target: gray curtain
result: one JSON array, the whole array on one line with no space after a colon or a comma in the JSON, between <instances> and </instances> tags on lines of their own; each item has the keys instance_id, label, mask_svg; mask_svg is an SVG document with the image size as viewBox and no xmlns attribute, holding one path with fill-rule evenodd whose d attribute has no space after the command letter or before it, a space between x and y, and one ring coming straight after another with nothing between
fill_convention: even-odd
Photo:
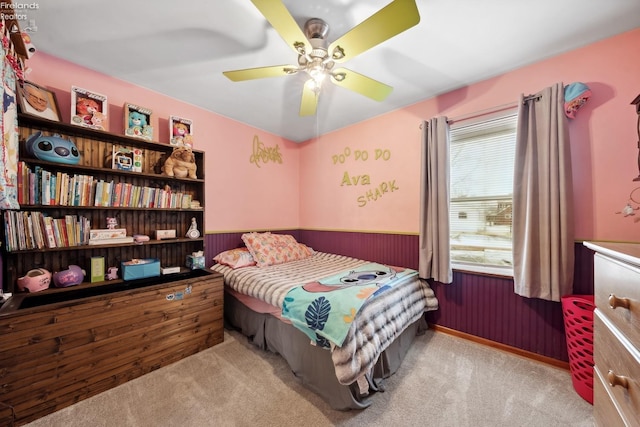
<instances>
[{"instance_id":1,"label":"gray curtain","mask_svg":"<svg viewBox=\"0 0 640 427\"><path fill-rule=\"evenodd\" d=\"M420 242L419 263L419 274L421 278L431 278L442 283L452 283L452 273L450 257L449 198L449 126L446 117L438 117L422 123L422 152L420 210L420 223L419 238Z\"/></svg>"},{"instance_id":2,"label":"gray curtain","mask_svg":"<svg viewBox=\"0 0 640 427\"><path fill-rule=\"evenodd\" d=\"M572 292L574 266L573 191L568 124L568 120L564 113L564 89L561 82L543 90L534 96L520 97L516 147L513 205L513 249L515 293L525 297L538 298L553 301L560 301L561 297Z\"/></svg>"}]
</instances>

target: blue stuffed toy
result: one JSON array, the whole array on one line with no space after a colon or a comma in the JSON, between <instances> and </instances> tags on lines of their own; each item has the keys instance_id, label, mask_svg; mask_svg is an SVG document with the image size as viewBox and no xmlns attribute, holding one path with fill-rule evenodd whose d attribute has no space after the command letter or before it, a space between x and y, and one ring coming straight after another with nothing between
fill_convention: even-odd
<instances>
[{"instance_id":1,"label":"blue stuffed toy","mask_svg":"<svg viewBox=\"0 0 640 427\"><path fill-rule=\"evenodd\" d=\"M138 111L129 111L128 127L125 132L126 135L146 139L151 140L153 136L153 128L149 124L149 117L142 112Z\"/></svg>"},{"instance_id":2,"label":"blue stuffed toy","mask_svg":"<svg viewBox=\"0 0 640 427\"><path fill-rule=\"evenodd\" d=\"M58 133L51 136L43 135L42 132L37 132L26 139L25 147L28 154L38 159L47 161L74 165L79 163L80 159L80 154L78 149L71 139L63 139Z\"/></svg>"},{"instance_id":3,"label":"blue stuffed toy","mask_svg":"<svg viewBox=\"0 0 640 427\"><path fill-rule=\"evenodd\" d=\"M145 115L139 112L135 111L134 111L130 113L129 118L129 128L134 129L132 128L138 127L142 129L147 126L147 120Z\"/></svg>"}]
</instances>

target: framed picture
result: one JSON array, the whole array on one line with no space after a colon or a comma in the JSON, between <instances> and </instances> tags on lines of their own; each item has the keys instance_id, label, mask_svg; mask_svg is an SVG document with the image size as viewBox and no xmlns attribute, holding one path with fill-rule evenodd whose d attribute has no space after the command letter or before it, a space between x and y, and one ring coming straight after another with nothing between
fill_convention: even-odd
<instances>
[{"instance_id":1,"label":"framed picture","mask_svg":"<svg viewBox=\"0 0 640 427\"><path fill-rule=\"evenodd\" d=\"M61 122L61 116L55 93L41 86L29 81L25 81L19 85L18 92L18 100L21 112L54 121Z\"/></svg>"},{"instance_id":2,"label":"framed picture","mask_svg":"<svg viewBox=\"0 0 640 427\"><path fill-rule=\"evenodd\" d=\"M153 140L153 127L151 126L152 114L152 110L129 103L125 103L123 108L124 114L125 135L148 140Z\"/></svg>"},{"instance_id":3,"label":"framed picture","mask_svg":"<svg viewBox=\"0 0 640 427\"><path fill-rule=\"evenodd\" d=\"M72 86L71 95L71 123L75 125L101 130L108 130L107 107L108 109L107 96L74 86Z\"/></svg>"},{"instance_id":4,"label":"framed picture","mask_svg":"<svg viewBox=\"0 0 640 427\"><path fill-rule=\"evenodd\" d=\"M190 148L193 148L193 124L191 120L174 116L170 116L169 122L171 139L170 137L170 145L183 146Z\"/></svg>"}]
</instances>

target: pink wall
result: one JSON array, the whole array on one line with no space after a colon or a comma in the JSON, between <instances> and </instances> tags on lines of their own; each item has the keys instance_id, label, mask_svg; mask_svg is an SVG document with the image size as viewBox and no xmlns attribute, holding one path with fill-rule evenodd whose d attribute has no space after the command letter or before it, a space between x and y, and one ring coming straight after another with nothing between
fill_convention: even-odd
<instances>
[{"instance_id":1,"label":"pink wall","mask_svg":"<svg viewBox=\"0 0 640 427\"><path fill-rule=\"evenodd\" d=\"M631 181L639 174L636 160L638 156L635 109L630 103L640 92L640 28L626 33L442 95L377 118L308 141L301 146L301 228L417 233L419 210L418 198L420 174L420 122L439 114L454 118L506 104L515 103L520 93L531 94L556 82L571 83L579 80L590 86L594 95L570 123L576 210L576 238L639 242L640 235L640 210L635 216L627 217L617 214L627 202L632 190L639 189L634 195L640 203L640 182ZM385 193L377 200L362 206L358 205L358 197L388 181L395 182L394 191ZM358 176L369 175L370 185L345 185L345 172L352 180ZM375 150L388 150L389 160L375 159ZM356 159L355 151L368 153L368 160ZM332 156L349 153L342 164Z\"/></svg>"},{"instance_id":2,"label":"pink wall","mask_svg":"<svg viewBox=\"0 0 640 427\"><path fill-rule=\"evenodd\" d=\"M61 110L63 121L68 123L70 118L70 87L74 85L106 95L109 103L109 130L114 133L123 133L123 103L129 102L153 109L154 140L169 143L168 116L175 115L193 120L194 148L205 151L207 188L206 201L206 231L261 229L296 229L299 225L298 195L300 191L298 179L299 169L299 153L297 145L287 140L147 89L130 84L39 52L27 64L33 70L27 75L27 79L54 90ZM252 163L250 158L254 152L254 139L256 135L265 148L273 149L277 146L282 163L272 161Z\"/></svg>"},{"instance_id":3,"label":"pink wall","mask_svg":"<svg viewBox=\"0 0 640 427\"><path fill-rule=\"evenodd\" d=\"M576 213L576 239L640 241L640 211L632 218L617 214L640 183L631 180L638 175L637 156L636 113L630 103L640 92L640 57L636 54L640 41L640 28L591 45L442 95L297 145L287 140L149 90L126 83L41 53L36 54L28 64L33 70L27 79L55 89L65 122L69 120L71 84L109 95L110 131L122 132L122 103L133 102L153 109L158 141L168 141L167 117L172 114L193 119L195 147L206 151L207 205L207 232L253 229L318 229L386 232L414 234L418 231L420 169L420 121L439 115L455 118L497 106L516 102L520 93L533 93L555 82L585 81L595 93L571 123ZM283 163L268 162L257 165L250 162L256 134L266 148L278 147Z\"/></svg>"}]
</instances>

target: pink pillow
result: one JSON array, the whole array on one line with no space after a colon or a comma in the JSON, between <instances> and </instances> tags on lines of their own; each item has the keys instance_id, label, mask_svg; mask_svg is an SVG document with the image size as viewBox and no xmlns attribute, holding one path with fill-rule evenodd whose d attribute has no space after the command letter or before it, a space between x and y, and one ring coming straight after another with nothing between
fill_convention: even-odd
<instances>
[{"instance_id":1,"label":"pink pillow","mask_svg":"<svg viewBox=\"0 0 640 427\"><path fill-rule=\"evenodd\" d=\"M234 269L248 266L252 266L257 265L251 254L247 248L237 248L222 252L214 257L213 260L220 264L226 265Z\"/></svg>"},{"instance_id":2,"label":"pink pillow","mask_svg":"<svg viewBox=\"0 0 640 427\"><path fill-rule=\"evenodd\" d=\"M246 233L242 235L242 239L256 263L258 267L269 266L306 258L312 255L311 249L304 245L297 242L292 235L274 234L267 232L265 233Z\"/></svg>"}]
</instances>

